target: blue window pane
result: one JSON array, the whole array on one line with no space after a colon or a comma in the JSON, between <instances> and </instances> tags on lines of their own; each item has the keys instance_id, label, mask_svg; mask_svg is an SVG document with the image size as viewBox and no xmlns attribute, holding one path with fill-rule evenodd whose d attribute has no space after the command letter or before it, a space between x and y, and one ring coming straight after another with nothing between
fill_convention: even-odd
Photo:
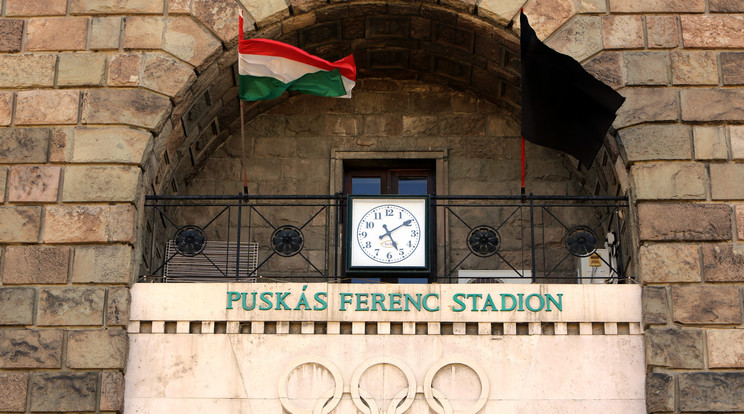
<instances>
[{"instance_id":1,"label":"blue window pane","mask_svg":"<svg viewBox=\"0 0 744 414\"><path fill-rule=\"evenodd\" d=\"M381 179L378 177L352 177L352 194L373 195L377 195L381 194Z\"/></svg>"},{"instance_id":2,"label":"blue window pane","mask_svg":"<svg viewBox=\"0 0 744 414\"><path fill-rule=\"evenodd\" d=\"M429 283L427 278L419 278L411 277L409 278L401 277L399 278L398 279L398 283L403 284L425 284Z\"/></svg>"},{"instance_id":3,"label":"blue window pane","mask_svg":"<svg viewBox=\"0 0 744 414\"><path fill-rule=\"evenodd\" d=\"M419 178L407 179L401 178L398 182L398 193L402 195L427 195L427 178Z\"/></svg>"}]
</instances>

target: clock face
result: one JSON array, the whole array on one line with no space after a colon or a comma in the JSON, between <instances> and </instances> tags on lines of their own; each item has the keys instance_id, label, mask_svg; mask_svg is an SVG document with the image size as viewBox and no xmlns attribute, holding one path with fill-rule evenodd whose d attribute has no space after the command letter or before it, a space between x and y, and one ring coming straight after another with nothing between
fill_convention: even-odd
<instances>
[{"instance_id":1,"label":"clock face","mask_svg":"<svg viewBox=\"0 0 744 414\"><path fill-rule=\"evenodd\" d=\"M398 263L410 257L416 250L420 243L421 237L421 231L418 221L412 212L401 206L393 204L384 204L371 209L362 217L357 227L356 240L363 253L375 262L384 263Z\"/></svg>"},{"instance_id":2,"label":"clock face","mask_svg":"<svg viewBox=\"0 0 744 414\"><path fill-rule=\"evenodd\" d=\"M387 270L404 271L410 270L419 272L428 270L427 218L428 204L428 197L394 196L381 197L361 196L350 196L349 201L350 225L347 235L348 271L383 271Z\"/></svg>"}]
</instances>

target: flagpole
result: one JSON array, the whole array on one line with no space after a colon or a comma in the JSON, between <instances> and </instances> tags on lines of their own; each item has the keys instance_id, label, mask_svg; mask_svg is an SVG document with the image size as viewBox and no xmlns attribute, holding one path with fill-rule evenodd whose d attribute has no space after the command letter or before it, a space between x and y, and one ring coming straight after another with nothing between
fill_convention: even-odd
<instances>
[{"instance_id":1,"label":"flagpole","mask_svg":"<svg viewBox=\"0 0 744 414\"><path fill-rule=\"evenodd\" d=\"M521 138L521 194L523 201L524 199L526 194L525 187L525 140L523 136Z\"/></svg>"},{"instance_id":2,"label":"flagpole","mask_svg":"<svg viewBox=\"0 0 744 414\"><path fill-rule=\"evenodd\" d=\"M246 194L248 193L247 182L247 169L246 165L245 142L244 112L243 100L239 99L240 105L240 113L241 135L241 166L243 178L243 193Z\"/></svg>"}]
</instances>

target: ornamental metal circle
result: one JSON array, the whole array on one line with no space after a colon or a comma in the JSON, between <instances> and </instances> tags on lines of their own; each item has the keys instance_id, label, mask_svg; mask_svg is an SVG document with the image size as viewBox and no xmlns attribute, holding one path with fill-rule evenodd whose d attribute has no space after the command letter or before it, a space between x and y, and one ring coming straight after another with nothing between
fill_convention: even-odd
<instances>
[{"instance_id":1,"label":"ornamental metal circle","mask_svg":"<svg viewBox=\"0 0 744 414\"><path fill-rule=\"evenodd\" d=\"M192 225L180 227L174 238L177 252L186 257L192 257L201 253L204 249L206 245L206 238L203 229L200 227Z\"/></svg>"},{"instance_id":2,"label":"ornamental metal circle","mask_svg":"<svg viewBox=\"0 0 744 414\"><path fill-rule=\"evenodd\" d=\"M489 226L482 225L474 228L470 231L467 237L467 245L470 252L479 257L488 257L494 255L499 249L501 240L498 231Z\"/></svg>"},{"instance_id":3,"label":"ornamental metal circle","mask_svg":"<svg viewBox=\"0 0 744 414\"><path fill-rule=\"evenodd\" d=\"M271 246L275 253L283 257L290 257L299 253L302 249L304 245L304 238L300 229L294 226L286 225L278 228L274 231L271 237Z\"/></svg>"},{"instance_id":4,"label":"ornamental metal circle","mask_svg":"<svg viewBox=\"0 0 744 414\"><path fill-rule=\"evenodd\" d=\"M587 257L591 255L596 251L599 240L597 234L590 228L586 226L577 226L568 230L565 239L565 246L569 252L571 254L577 257Z\"/></svg>"}]
</instances>

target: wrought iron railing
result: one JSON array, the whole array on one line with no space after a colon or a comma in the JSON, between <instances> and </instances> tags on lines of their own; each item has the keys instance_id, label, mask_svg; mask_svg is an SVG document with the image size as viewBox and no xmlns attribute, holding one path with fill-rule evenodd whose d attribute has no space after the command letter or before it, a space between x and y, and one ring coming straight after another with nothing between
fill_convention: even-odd
<instances>
[{"instance_id":1,"label":"wrought iron railing","mask_svg":"<svg viewBox=\"0 0 744 414\"><path fill-rule=\"evenodd\" d=\"M148 239L143 256L139 280L151 282L216 281L274 282L351 281L345 272L345 222L347 197L336 195L251 196L148 196L145 203L147 220L146 234ZM628 276L632 263L629 246L628 202L626 197L530 196L431 196L430 203L432 272L424 280L441 283L489 283L512 282L566 283L625 283L632 279ZM365 281L365 276L354 275L354 281Z\"/></svg>"}]
</instances>

